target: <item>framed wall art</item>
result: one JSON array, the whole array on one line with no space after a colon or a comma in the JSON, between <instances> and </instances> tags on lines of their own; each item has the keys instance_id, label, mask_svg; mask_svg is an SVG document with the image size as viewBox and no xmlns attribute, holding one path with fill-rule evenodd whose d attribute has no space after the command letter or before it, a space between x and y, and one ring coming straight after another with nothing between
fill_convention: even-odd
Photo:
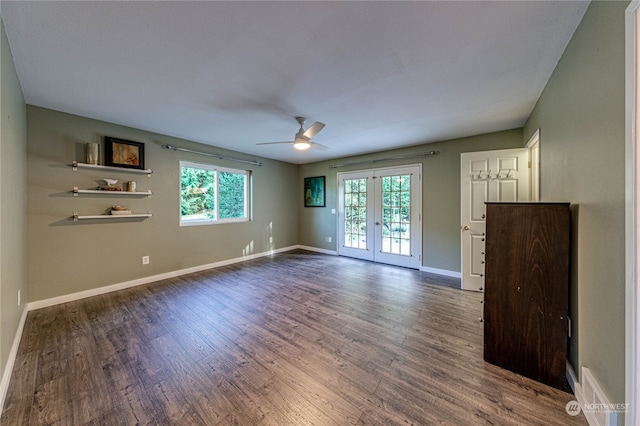
<instances>
[{"instance_id":1,"label":"framed wall art","mask_svg":"<svg viewBox=\"0 0 640 426\"><path fill-rule=\"evenodd\" d=\"M111 166L136 169L144 169L144 143L124 140L111 137L105 136L104 140L105 148L105 166Z\"/></svg>"},{"instance_id":2,"label":"framed wall art","mask_svg":"<svg viewBox=\"0 0 640 426\"><path fill-rule=\"evenodd\" d=\"M325 185L325 176L319 176L317 177L312 177L304 178L304 207L325 207L326 200Z\"/></svg>"}]
</instances>

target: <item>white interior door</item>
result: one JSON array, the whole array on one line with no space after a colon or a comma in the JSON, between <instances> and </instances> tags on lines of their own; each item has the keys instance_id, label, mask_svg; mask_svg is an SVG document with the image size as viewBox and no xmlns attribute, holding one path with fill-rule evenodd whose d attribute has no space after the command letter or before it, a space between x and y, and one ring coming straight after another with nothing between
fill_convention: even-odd
<instances>
[{"instance_id":1,"label":"white interior door","mask_svg":"<svg viewBox=\"0 0 640 426\"><path fill-rule=\"evenodd\" d=\"M485 215L485 202L490 201L505 202L530 201L529 190L528 148L465 153L461 154L461 250L462 276L462 288L466 290L483 291L484 287Z\"/></svg>"},{"instance_id":2,"label":"white interior door","mask_svg":"<svg viewBox=\"0 0 640 426\"><path fill-rule=\"evenodd\" d=\"M380 169L338 175L340 199L339 208L339 254L362 259L419 269L421 262L421 166L409 166L405 167Z\"/></svg>"}]
</instances>

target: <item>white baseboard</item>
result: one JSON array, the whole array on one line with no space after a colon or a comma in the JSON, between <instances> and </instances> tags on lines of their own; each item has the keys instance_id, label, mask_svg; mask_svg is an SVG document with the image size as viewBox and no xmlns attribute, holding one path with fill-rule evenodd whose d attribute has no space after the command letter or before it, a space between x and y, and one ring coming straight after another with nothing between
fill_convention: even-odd
<instances>
[{"instance_id":1,"label":"white baseboard","mask_svg":"<svg viewBox=\"0 0 640 426\"><path fill-rule=\"evenodd\" d=\"M625 409L621 406L627 404L612 404L608 397L601 388L599 384L589 368L582 366L581 385L581 393L584 400L583 410L588 422L591 426L618 426L619 422L619 413L616 409L620 410ZM591 406L594 409L587 409ZM626 410L629 410L627 405Z\"/></svg>"},{"instance_id":2,"label":"white baseboard","mask_svg":"<svg viewBox=\"0 0 640 426\"><path fill-rule=\"evenodd\" d=\"M456 278L461 278L461 272L447 270L423 266L421 266L419 271L426 272L441 275Z\"/></svg>"},{"instance_id":3,"label":"white baseboard","mask_svg":"<svg viewBox=\"0 0 640 426\"><path fill-rule=\"evenodd\" d=\"M581 385L574 370L567 360L566 369L567 379L582 410L589 425L592 426L619 426L619 416L617 412L609 410L603 410L599 407L611 406L612 405L602 391L599 385L593 377L589 369L582 367L582 376L585 386ZM597 407L600 409L586 409L586 407Z\"/></svg>"},{"instance_id":4,"label":"white baseboard","mask_svg":"<svg viewBox=\"0 0 640 426\"><path fill-rule=\"evenodd\" d=\"M56 297L32 302L28 303L28 310L30 311L73 301L85 298L108 293L119 290L137 286L193 273L254 259L279 253L284 252L303 247L296 245L240 257L178 270L115 284Z\"/></svg>"},{"instance_id":5,"label":"white baseboard","mask_svg":"<svg viewBox=\"0 0 640 426\"><path fill-rule=\"evenodd\" d=\"M582 389L577 376L573 368L567 359L566 366L566 374L567 380L577 400L582 407L585 402L584 397L582 393Z\"/></svg>"},{"instance_id":6,"label":"white baseboard","mask_svg":"<svg viewBox=\"0 0 640 426\"><path fill-rule=\"evenodd\" d=\"M28 305L24 307L13 341L9 356L3 372L2 373L2 378L0 382L0 412L2 412L12 373L17 353L21 340L22 335L28 312Z\"/></svg>"},{"instance_id":7,"label":"white baseboard","mask_svg":"<svg viewBox=\"0 0 640 426\"><path fill-rule=\"evenodd\" d=\"M299 245L296 247L299 249L316 252L325 254L330 255L338 255L337 251L318 248L309 246Z\"/></svg>"}]
</instances>

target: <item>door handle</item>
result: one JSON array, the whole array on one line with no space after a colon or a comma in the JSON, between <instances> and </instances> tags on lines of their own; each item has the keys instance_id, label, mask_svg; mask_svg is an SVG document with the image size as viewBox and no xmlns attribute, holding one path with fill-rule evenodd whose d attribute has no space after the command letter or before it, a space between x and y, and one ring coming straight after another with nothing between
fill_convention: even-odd
<instances>
[{"instance_id":1,"label":"door handle","mask_svg":"<svg viewBox=\"0 0 640 426\"><path fill-rule=\"evenodd\" d=\"M470 230L470 227L467 225L466 224L463 228L464 231L466 231Z\"/></svg>"}]
</instances>

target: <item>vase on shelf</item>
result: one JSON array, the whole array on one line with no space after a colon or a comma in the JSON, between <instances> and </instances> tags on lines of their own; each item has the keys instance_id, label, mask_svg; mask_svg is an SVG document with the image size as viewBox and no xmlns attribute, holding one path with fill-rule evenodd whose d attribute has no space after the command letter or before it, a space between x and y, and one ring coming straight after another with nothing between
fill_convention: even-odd
<instances>
[{"instance_id":1,"label":"vase on shelf","mask_svg":"<svg viewBox=\"0 0 640 426\"><path fill-rule=\"evenodd\" d=\"M98 165L99 155L99 144L97 143L87 143L86 146L86 162L87 164Z\"/></svg>"}]
</instances>

